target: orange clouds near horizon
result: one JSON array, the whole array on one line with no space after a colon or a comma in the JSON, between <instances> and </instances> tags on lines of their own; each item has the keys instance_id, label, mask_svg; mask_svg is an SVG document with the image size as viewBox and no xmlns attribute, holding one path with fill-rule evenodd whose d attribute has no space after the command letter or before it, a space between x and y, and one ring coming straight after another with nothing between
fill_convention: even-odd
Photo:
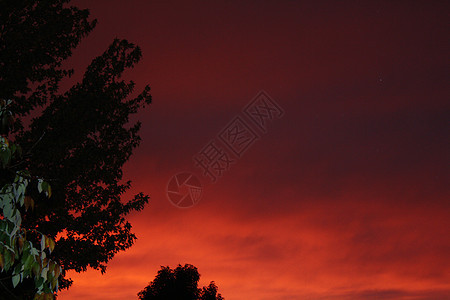
<instances>
[{"instance_id":1,"label":"orange clouds near horizon","mask_svg":"<svg viewBox=\"0 0 450 300\"><path fill-rule=\"evenodd\" d=\"M74 276L75 283L67 299L84 296L90 299L104 299L114 286L114 293L107 297L111 299L130 299L154 277L160 265L175 266L179 263L191 263L198 267L202 276L200 284L206 285L212 279L219 285L220 291L230 299L292 299L308 297L315 299L334 297L338 299L364 294L382 297L386 293L393 293L392 299L411 294L433 294L430 290L448 292L448 259L444 260L448 249L448 243L440 238L446 234L448 222L446 211L436 214L436 207L401 205L393 209L390 203L366 195L366 199L357 199L358 195L348 195L338 199L339 205L317 199L288 214L249 219L227 207L223 210L212 203L199 204L197 211L181 212L169 217L155 211L146 219L136 216L133 221L137 235L141 237L133 248L117 256L110 265L106 275L90 272ZM227 199L219 199L220 203L226 206ZM206 202L214 199L202 199Z\"/></svg>"}]
</instances>

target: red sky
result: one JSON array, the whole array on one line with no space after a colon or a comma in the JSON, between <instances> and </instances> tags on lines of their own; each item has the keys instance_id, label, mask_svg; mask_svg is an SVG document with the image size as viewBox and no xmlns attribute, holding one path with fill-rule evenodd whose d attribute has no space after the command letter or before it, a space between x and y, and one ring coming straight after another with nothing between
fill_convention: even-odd
<instances>
[{"instance_id":1,"label":"red sky","mask_svg":"<svg viewBox=\"0 0 450 300\"><path fill-rule=\"evenodd\" d=\"M134 182L132 193L145 192L152 197L145 211L129 216L138 239L135 245L112 260L105 275L95 271L72 275L73 287L61 293L58 299L137 299L136 294L153 279L161 265L193 264L200 270L202 286L214 279L225 299L450 299L450 261L449 120L448 1L436 1L120 1L75 1L80 7L89 8L100 24L75 52L70 64L76 66L76 80L92 58L102 53L115 37L128 39L143 48L143 61L126 75L141 88L148 83L152 86L153 105L136 116L142 123L142 143L125 167L125 176ZM213 184L192 161L193 157L225 127L260 90L265 90L285 111L284 116L270 123L267 131ZM205 190L199 204L189 209L177 209L166 198L166 186L171 177L181 171L193 172L202 182Z\"/></svg>"}]
</instances>

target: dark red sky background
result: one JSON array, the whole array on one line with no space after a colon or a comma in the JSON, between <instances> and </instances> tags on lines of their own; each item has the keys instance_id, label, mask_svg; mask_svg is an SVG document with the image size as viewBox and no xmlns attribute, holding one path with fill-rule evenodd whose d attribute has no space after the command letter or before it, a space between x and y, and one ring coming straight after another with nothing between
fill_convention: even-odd
<instances>
[{"instance_id":1,"label":"dark red sky background","mask_svg":"<svg viewBox=\"0 0 450 300\"><path fill-rule=\"evenodd\" d=\"M133 193L141 191L151 195L151 201L144 211L129 216L139 240L132 248L113 259L105 275L92 271L71 276L75 282L71 290L61 293L59 299L131 299L152 280L161 265L193 264L199 268L203 285L214 279L226 300L270 299L450 299L450 266L449 115L449 1L123 1L74 1L82 8L89 8L99 24L92 34L82 42L69 63L75 67L77 80L92 58L102 53L115 37L128 39L142 47L143 61L126 75L141 88L148 83L152 86L153 105L136 116L142 123L142 143L125 168L125 176L134 182ZM265 90L285 111L285 115L271 124L268 131L214 184L210 184L191 160L261 90ZM171 205L165 196L168 179L180 171L194 171L205 185L204 195L195 207L183 211Z\"/></svg>"}]
</instances>

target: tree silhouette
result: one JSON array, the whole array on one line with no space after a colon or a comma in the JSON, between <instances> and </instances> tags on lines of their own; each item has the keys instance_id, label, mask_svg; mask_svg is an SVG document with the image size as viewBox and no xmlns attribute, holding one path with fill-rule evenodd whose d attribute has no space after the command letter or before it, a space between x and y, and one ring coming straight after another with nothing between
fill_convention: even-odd
<instances>
[{"instance_id":1,"label":"tree silhouette","mask_svg":"<svg viewBox=\"0 0 450 300\"><path fill-rule=\"evenodd\" d=\"M61 69L62 62L71 55L72 51L87 34L92 31L96 24L96 20L88 21L89 11L66 5L70 0L53 0L47 1L37 0L1 0L0 5L0 99L13 99L12 109L16 117L24 116L35 108L47 104L57 90L61 79L70 75L72 70Z\"/></svg>"},{"instance_id":2,"label":"tree silhouette","mask_svg":"<svg viewBox=\"0 0 450 300\"><path fill-rule=\"evenodd\" d=\"M123 180L122 167L139 143L140 123L129 124L129 117L151 101L148 85L134 97L130 96L134 89L134 83L121 80L122 73L136 64L141 59L141 49L125 40L115 40L103 54L93 60L87 69L81 82L76 84L63 94L57 91L61 80L73 72L61 68L62 62L71 55L73 48L95 27L96 21L88 21L89 11L68 6L69 0L1 0L0 5L0 98L12 100L11 109L17 117L10 135L23 148L24 158L0 173L0 181L2 185L10 181L10 174L24 169L43 178L52 185L52 197L48 200L35 189L30 189L29 196L34 199L35 209L24 212L22 227L42 231L57 242L51 257L63 267L63 276L69 270L82 271L90 267L105 272L107 262L118 252L129 248L136 238L124 216L135 210L141 210L148 201L148 197L140 192L127 202L120 198L130 187L130 183ZM23 117L31 114L34 118L28 128L24 127ZM62 287L70 286L70 280L62 280Z\"/></svg>"},{"instance_id":3,"label":"tree silhouette","mask_svg":"<svg viewBox=\"0 0 450 300\"><path fill-rule=\"evenodd\" d=\"M138 294L139 299L144 300L223 300L222 295L217 293L217 287L214 282L211 282L208 287L198 288L198 283L200 276L196 267L187 263L184 266L178 265L174 270L169 267L161 267L153 281L141 291Z\"/></svg>"},{"instance_id":4,"label":"tree silhouette","mask_svg":"<svg viewBox=\"0 0 450 300\"><path fill-rule=\"evenodd\" d=\"M224 299L218 291L218 287L216 285L214 281L212 281L207 287L203 287L200 292L200 297L198 297L202 300L222 300Z\"/></svg>"}]
</instances>

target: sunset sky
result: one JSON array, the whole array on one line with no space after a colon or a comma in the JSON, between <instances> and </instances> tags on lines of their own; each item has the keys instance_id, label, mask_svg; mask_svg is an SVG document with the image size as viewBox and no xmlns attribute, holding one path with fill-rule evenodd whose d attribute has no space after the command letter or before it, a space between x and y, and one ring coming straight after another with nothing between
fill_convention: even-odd
<instances>
[{"instance_id":1,"label":"sunset sky","mask_svg":"<svg viewBox=\"0 0 450 300\"><path fill-rule=\"evenodd\" d=\"M124 177L133 181L133 188L127 196L143 191L152 198L145 210L128 216L138 239L132 248L117 255L109 264L106 275L94 270L69 276L75 281L71 289L60 293L58 299L137 299L137 293L153 280L160 266L195 265L201 274L200 285L215 281L226 300L262 299L450 299L450 164L449 22L449 1L229 1L130 1L74 1L80 8L89 8L98 22L96 29L81 43L68 63L76 72L72 80L79 80L89 62L104 51L114 38L125 38L141 47L144 59L125 76L135 81L139 90L150 83L154 103L133 118L142 122L142 143L124 168ZM194 157L239 115L259 136L240 157L230 155L236 161L213 183L195 163ZM202 182L203 193L199 202L191 208L179 209L169 202L166 189L170 178L181 172L190 172ZM262 89L285 113L268 122L265 133L249 121L242 110Z\"/></svg>"}]
</instances>

